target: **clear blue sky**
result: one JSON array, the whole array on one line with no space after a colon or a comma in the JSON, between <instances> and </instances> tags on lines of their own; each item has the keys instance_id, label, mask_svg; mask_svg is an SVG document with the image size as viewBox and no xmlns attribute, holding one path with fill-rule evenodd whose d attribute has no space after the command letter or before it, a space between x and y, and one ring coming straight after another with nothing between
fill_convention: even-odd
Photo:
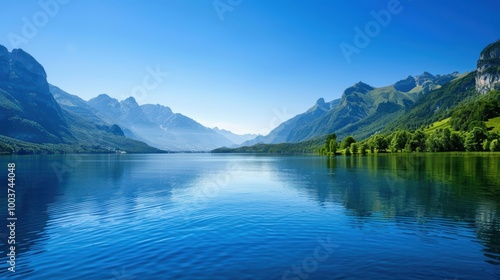
<instances>
[{"instance_id":1,"label":"clear blue sky","mask_svg":"<svg viewBox=\"0 0 500 280\"><path fill-rule=\"evenodd\" d=\"M188 116L209 127L217 126L239 132L265 133L285 119L305 111L321 96L328 101L340 97L344 89L361 80L374 86L385 86L405 77L428 71L434 74L446 74L454 71L465 72L474 69L480 52L486 45L500 39L500 1L465 1L400 0L400 6L392 9L391 19L385 26L369 24L374 18L370 11L378 12L399 1L391 0L376 1L242 0L220 0L218 13L212 0L117 1L75 0L53 6L55 0L30 1L2 0L0 15L0 43L9 49L18 46L30 53L45 67L50 82L87 100L103 92L120 100L135 93L139 103L159 103ZM358 42L357 53L351 54L349 63L339 46L343 43L355 46L355 26L363 30L367 25L372 28L370 42ZM149 79L148 71L157 69L161 72L157 79ZM46 12L40 3L52 3ZM137 91L139 87L147 93Z\"/></svg>"}]
</instances>

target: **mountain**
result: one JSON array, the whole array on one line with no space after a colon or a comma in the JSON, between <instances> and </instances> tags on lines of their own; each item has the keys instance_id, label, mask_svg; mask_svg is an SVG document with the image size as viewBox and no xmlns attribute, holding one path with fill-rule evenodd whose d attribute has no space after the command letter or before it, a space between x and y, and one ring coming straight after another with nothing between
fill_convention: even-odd
<instances>
[{"instance_id":1,"label":"mountain","mask_svg":"<svg viewBox=\"0 0 500 280\"><path fill-rule=\"evenodd\" d=\"M0 128L0 134L9 137L24 141L36 143L62 143L74 140L69 130L68 125L64 118L63 113L61 109L50 93L44 68L32 57L27 53L20 49L15 49L10 53L4 46L0 46L0 120L3 124Z\"/></svg>"},{"instance_id":2,"label":"mountain","mask_svg":"<svg viewBox=\"0 0 500 280\"><path fill-rule=\"evenodd\" d=\"M236 145L239 145L246 141L247 141L255 138L259 136L255 134L245 134L241 135L233 133L233 132L215 127L216 128L213 128L214 131L228 139Z\"/></svg>"},{"instance_id":3,"label":"mountain","mask_svg":"<svg viewBox=\"0 0 500 280\"><path fill-rule=\"evenodd\" d=\"M438 121L452 116L459 106L460 113L466 111L464 107L476 107L475 102L479 100L481 94L488 94L491 90L500 89L500 40L487 46L481 53L478 61L476 70L466 74L458 76L444 85L432 91L421 98L399 118L388 125L385 131L387 132L396 129L415 129ZM473 118L469 117L469 121L462 121L469 124ZM487 108L481 108L482 114ZM448 78L440 79L448 82ZM465 128L460 125L455 125L457 127Z\"/></svg>"},{"instance_id":4,"label":"mountain","mask_svg":"<svg viewBox=\"0 0 500 280\"><path fill-rule=\"evenodd\" d=\"M165 106L148 104L140 106L132 96L120 102L119 101L104 94L102 94L86 102L94 111L97 116L109 122L116 123L125 130L130 132L130 136L138 140L143 141L156 148L172 151L208 151L215 148L225 146L232 146L234 143L222 135L213 130L202 125L190 118L178 113L173 113L171 109Z\"/></svg>"},{"instance_id":5,"label":"mountain","mask_svg":"<svg viewBox=\"0 0 500 280\"><path fill-rule=\"evenodd\" d=\"M297 126L294 122L307 113L301 114L282 124L268 135L252 140L261 143L276 143L275 140L290 137L292 131L302 130L309 132L309 136L296 138L285 144L257 144L236 149L220 148L213 152L264 152L279 153L316 151L325 154L334 154L334 146L324 145L326 134L335 133L338 139L350 135L355 136L362 143L352 149L364 146L361 153L366 152L367 145L376 150L407 151L500 151L500 131L500 40L485 48L481 53L475 70L464 74L454 73L447 75L433 75L427 72L415 77L410 76L397 82L393 85L381 88L375 88L361 82L345 90L338 105L323 113L317 119L313 118L306 124ZM321 99L308 112L322 105L325 100ZM285 135L278 135L283 131L283 127L287 127Z\"/></svg>"},{"instance_id":6,"label":"mountain","mask_svg":"<svg viewBox=\"0 0 500 280\"><path fill-rule=\"evenodd\" d=\"M340 98L326 103L322 97L306 112L298 115L280 125L265 136L261 136L246 142L241 145L253 145L259 143L297 143L335 132L341 138L349 135L353 135L358 138L365 138L385 128L387 124L398 118L420 98L435 89L458 77L458 72L447 75L435 75L425 72L417 77L410 76L392 85L376 88L365 83L359 82L345 90Z\"/></svg>"},{"instance_id":7,"label":"mountain","mask_svg":"<svg viewBox=\"0 0 500 280\"><path fill-rule=\"evenodd\" d=\"M284 122L274 129L266 136L259 136L251 140L246 141L240 145L247 146L256 144L261 143L268 144L272 143L276 143L297 142L293 139L297 130L299 130L304 127L320 118L328 113L333 108L337 107L340 103L340 99L332 100L334 101L327 102L322 98L317 100L316 104L307 111L292 118Z\"/></svg>"},{"instance_id":8,"label":"mountain","mask_svg":"<svg viewBox=\"0 0 500 280\"><path fill-rule=\"evenodd\" d=\"M116 131L121 131L121 133L118 133L133 139L138 139L130 130L122 128L115 124L109 119L104 119L100 117L95 113L95 109L89 105L86 101L75 95L70 94L62 90L56 86L49 84L50 91L58 104L65 110L84 119L93 123L98 129L102 130L116 134Z\"/></svg>"},{"instance_id":9,"label":"mountain","mask_svg":"<svg viewBox=\"0 0 500 280\"><path fill-rule=\"evenodd\" d=\"M475 78L476 86L477 91L482 94L485 94L494 89L500 89L500 40L496 42L489 45L481 52L480 57L477 64L477 73Z\"/></svg>"},{"instance_id":10,"label":"mountain","mask_svg":"<svg viewBox=\"0 0 500 280\"><path fill-rule=\"evenodd\" d=\"M384 131L388 132L395 129L416 129L422 126L429 125L437 121L450 116L454 108L464 101L477 97L478 93L475 89L475 82L476 72L471 72L458 77L450 82L432 91L418 99L412 106L408 108L396 119L388 123Z\"/></svg>"},{"instance_id":11,"label":"mountain","mask_svg":"<svg viewBox=\"0 0 500 280\"><path fill-rule=\"evenodd\" d=\"M160 150L150 147L143 143L126 138L120 127L116 125L108 125L83 107L84 101L65 93L61 90L48 84L45 69L32 56L20 49L15 49L10 53L5 47L0 45L0 120L3 124L0 128L0 153L7 153L15 152L20 154L29 153L106 152L116 151L139 152L160 152ZM52 89L61 100L64 100L64 106L59 105L52 93Z\"/></svg>"}]
</instances>

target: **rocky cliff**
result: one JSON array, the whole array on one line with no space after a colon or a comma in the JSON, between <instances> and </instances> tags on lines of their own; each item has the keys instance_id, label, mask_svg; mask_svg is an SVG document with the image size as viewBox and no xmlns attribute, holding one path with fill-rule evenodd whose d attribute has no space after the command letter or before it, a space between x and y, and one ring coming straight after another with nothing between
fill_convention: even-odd
<instances>
[{"instance_id":1,"label":"rocky cliff","mask_svg":"<svg viewBox=\"0 0 500 280\"><path fill-rule=\"evenodd\" d=\"M58 143L63 142L62 138L69 136L68 128L63 116L62 110L53 97L49 90L49 86L46 79L47 75L44 69L32 56L20 49L15 49L10 53L5 47L0 45L0 120L3 124L0 130L0 134L25 141L40 143Z\"/></svg>"},{"instance_id":2,"label":"rocky cliff","mask_svg":"<svg viewBox=\"0 0 500 280\"><path fill-rule=\"evenodd\" d=\"M481 94L485 94L494 89L500 89L500 40L486 47L481 53L480 58L477 63L476 86L477 91L481 93Z\"/></svg>"}]
</instances>

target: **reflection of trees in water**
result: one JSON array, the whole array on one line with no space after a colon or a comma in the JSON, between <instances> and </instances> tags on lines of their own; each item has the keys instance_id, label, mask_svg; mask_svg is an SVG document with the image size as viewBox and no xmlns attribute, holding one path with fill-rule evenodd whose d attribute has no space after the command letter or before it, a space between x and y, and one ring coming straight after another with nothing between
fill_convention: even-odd
<instances>
[{"instance_id":1,"label":"reflection of trees in water","mask_svg":"<svg viewBox=\"0 0 500 280\"><path fill-rule=\"evenodd\" d=\"M476 212L475 221L475 225L477 229L477 234L479 239L484 240L484 254L491 259L487 261L493 264L500 265L500 218L498 215L498 205L490 202L491 203L483 203L478 205Z\"/></svg>"},{"instance_id":2,"label":"reflection of trees in water","mask_svg":"<svg viewBox=\"0 0 500 280\"><path fill-rule=\"evenodd\" d=\"M384 219L391 219L402 226L410 220L422 225L431 222L430 218L444 218L454 222L462 222L476 229L477 237L484 242L485 254L491 263L500 264L500 218L498 214L500 205L500 158L491 156L458 156L447 154L417 155L401 154L358 157L333 157L321 159L328 172L317 172L313 168L296 165L296 174L316 172L316 178L309 181L308 185L299 187L322 204L328 201L341 204L355 217L358 224L371 220L365 218L376 215L382 215ZM413 228L416 223L409 223Z\"/></svg>"}]
</instances>

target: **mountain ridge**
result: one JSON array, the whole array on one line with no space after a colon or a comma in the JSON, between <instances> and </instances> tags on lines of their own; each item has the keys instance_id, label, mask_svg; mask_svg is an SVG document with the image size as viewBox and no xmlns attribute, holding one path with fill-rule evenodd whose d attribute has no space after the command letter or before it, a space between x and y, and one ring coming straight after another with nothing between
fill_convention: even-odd
<instances>
[{"instance_id":1,"label":"mountain ridge","mask_svg":"<svg viewBox=\"0 0 500 280\"><path fill-rule=\"evenodd\" d=\"M458 72L445 75L435 75L425 72L420 75L414 76L409 75L406 79L401 80L391 85L377 88L361 81L344 90L342 96L329 102L325 102L324 98L320 98L313 106L304 113L300 114L281 124L267 135L244 142L241 146L246 146L261 143L267 144L290 143L297 143L335 132L340 138L353 134L357 137L367 137L384 129L386 124L393 121L407 109L414 104L416 100L433 90L460 76Z\"/></svg>"}]
</instances>

